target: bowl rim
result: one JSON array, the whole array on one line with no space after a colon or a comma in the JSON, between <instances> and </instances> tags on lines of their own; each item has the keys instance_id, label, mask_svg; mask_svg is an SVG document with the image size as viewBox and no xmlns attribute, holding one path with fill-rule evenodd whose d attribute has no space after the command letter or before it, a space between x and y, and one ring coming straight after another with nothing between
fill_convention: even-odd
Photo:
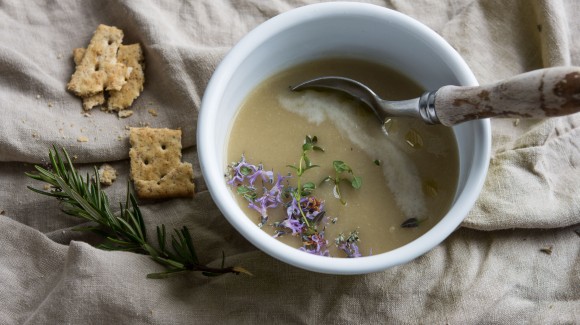
<instances>
[{"instance_id":1,"label":"bowl rim","mask_svg":"<svg viewBox=\"0 0 580 325\"><path fill-rule=\"evenodd\" d=\"M286 263L315 272L334 274L362 274L381 271L390 267L406 263L424 254L435 247L448 237L461 223L473 206L484 184L491 150L491 127L488 119L466 122L476 132L480 142L480 150L474 152L465 189L457 196L456 201L446 215L432 228L424 234L411 242L393 250L384 253L352 259L344 258L331 258L309 254L287 245L273 238L253 223L242 211L227 188L222 172L225 162L218 162L210 152L215 149L213 134L217 113L212 107L217 107L229 81L238 66L261 43L287 28L323 16L350 14L361 14L386 17L407 25L417 33L425 35L439 46L450 59L448 68L456 74L462 85L478 85L477 80L463 58L438 34L426 26L408 16L390 9L370 4L351 2L332 2L308 5L290 10L272 18L259 25L242 38L226 55L213 74L203 96L197 124L197 140L198 156L202 173L211 196L222 213L234 228L256 247L273 257Z\"/></svg>"}]
</instances>

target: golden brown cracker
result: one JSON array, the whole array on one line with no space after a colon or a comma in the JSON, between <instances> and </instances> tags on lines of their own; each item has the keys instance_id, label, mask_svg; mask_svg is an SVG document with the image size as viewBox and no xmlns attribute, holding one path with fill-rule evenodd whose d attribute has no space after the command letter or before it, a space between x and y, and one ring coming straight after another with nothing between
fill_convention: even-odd
<instances>
[{"instance_id":1,"label":"golden brown cracker","mask_svg":"<svg viewBox=\"0 0 580 325\"><path fill-rule=\"evenodd\" d=\"M190 197L194 194L193 169L190 163L181 162L181 131L164 128L149 128L130 128L130 140L131 148L129 153L130 157L131 173L137 195L141 198L149 198L154 199L172 197Z\"/></svg>"},{"instance_id":2,"label":"golden brown cracker","mask_svg":"<svg viewBox=\"0 0 580 325\"><path fill-rule=\"evenodd\" d=\"M131 69L131 73L125 85L118 91L109 91L108 110L122 110L130 106L133 102L140 94L143 89L143 85L145 80L143 63L144 59L143 53L140 45L138 44L126 45L121 45L119 49L117 57L119 62Z\"/></svg>"},{"instance_id":3,"label":"golden brown cracker","mask_svg":"<svg viewBox=\"0 0 580 325\"><path fill-rule=\"evenodd\" d=\"M82 97L83 104L83 108L86 112L96 106L101 105L105 103L105 96L103 91L94 95L89 96L85 97ZM83 48L75 48L73 51L73 58L76 65L78 66L82 60L86 50Z\"/></svg>"},{"instance_id":4,"label":"golden brown cracker","mask_svg":"<svg viewBox=\"0 0 580 325\"><path fill-rule=\"evenodd\" d=\"M125 83L130 71L124 64L117 62L117 52L123 38L123 31L115 27L103 25L99 25L92 38L81 60L69 82L67 88L78 96L85 97L96 94L105 90L120 90Z\"/></svg>"}]
</instances>

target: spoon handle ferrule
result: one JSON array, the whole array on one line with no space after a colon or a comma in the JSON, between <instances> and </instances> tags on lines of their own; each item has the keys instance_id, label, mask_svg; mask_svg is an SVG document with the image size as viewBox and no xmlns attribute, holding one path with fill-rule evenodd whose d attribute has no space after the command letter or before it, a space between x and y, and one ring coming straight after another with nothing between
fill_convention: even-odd
<instances>
[{"instance_id":1,"label":"spoon handle ferrule","mask_svg":"<svg viewBox=\"0 0 580 325\"><path fill-rule=\"evenodd\" d=\"M435 106L435 99L436 91L432 91L430 92L425 92L420 96L419 101L419 113L423 121L428 124L439 124L441 123L436 113Z\"/></svg>"}]
</instances>

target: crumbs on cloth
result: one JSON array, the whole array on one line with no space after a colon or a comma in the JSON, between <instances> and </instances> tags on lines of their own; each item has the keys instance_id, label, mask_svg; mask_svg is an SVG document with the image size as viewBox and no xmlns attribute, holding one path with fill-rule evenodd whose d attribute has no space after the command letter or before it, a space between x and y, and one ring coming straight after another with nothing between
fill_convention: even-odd
<instances>
[{"instance_id":1,"label":"crumbs on cloth","mask_svg":"<svg viewBox=\"0 0 580 325\"><path fill-rule=\"evenodd\" d=\"M131 177L134 183L137 197L153 199L173 197L189 197L193 196L195 188L193 181L193 169L190 163L181 162L181 130L175 130L164 128L130 128L130 161Z\"/></svg>"}]
</instances>

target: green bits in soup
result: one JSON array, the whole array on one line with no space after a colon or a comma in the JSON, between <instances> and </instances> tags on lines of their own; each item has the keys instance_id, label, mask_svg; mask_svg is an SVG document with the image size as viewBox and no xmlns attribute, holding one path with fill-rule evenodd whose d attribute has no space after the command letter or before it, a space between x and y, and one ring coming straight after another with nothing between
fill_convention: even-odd
<instances>
[{"instance_id":1,"label":"green bits in soup","mask_svg":"<svg viewBox=\"0 0 580 325\"><path fill-rule=\"evenodd\" d=\"M446 214L454 199L458 174L458 155L453 129L438 125L426 125L420 120L397 118L388 119L382 125L366 106L351 97L335 91L308 90L297 92L290 91L289 86L320 76L343 76L363 82L385 99L400 100L417 97L424 91L411 80L391 69L364 61L341 58L304 63L277 74L259 84L242 103L231 129L227 151L228 165L226 180L243 211L265 232L287 244L309 253L334 257L356 257L374 255L389 251L409 243L429 230Z\"/></svg>"}]
</instances>

